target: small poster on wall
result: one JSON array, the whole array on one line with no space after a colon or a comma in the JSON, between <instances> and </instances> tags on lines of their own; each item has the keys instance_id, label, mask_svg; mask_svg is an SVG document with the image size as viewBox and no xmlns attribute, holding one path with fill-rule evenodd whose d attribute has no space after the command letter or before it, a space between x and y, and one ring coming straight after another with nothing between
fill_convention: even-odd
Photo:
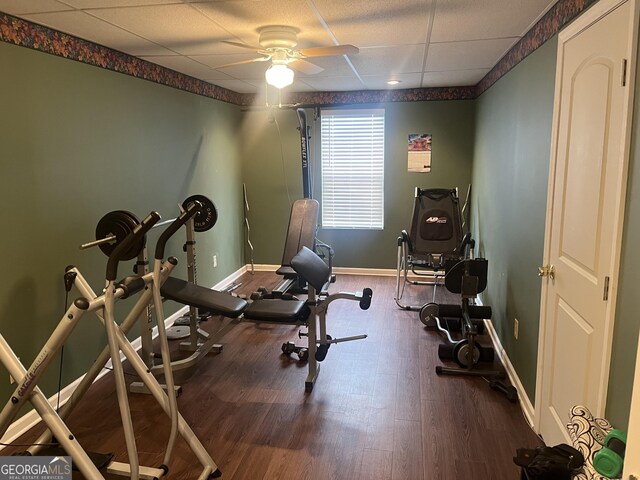
<instances>
[{"instance_id":1,"label":"small poster on wall","mask_svg":"<svg viewBox=\"0 0 640 480\"><path fill-rule=\"evenodd\" d=\"M408 172L430 172L431 168L431 156L432 134L408 134Z\"/></svg>"}]
</instances>

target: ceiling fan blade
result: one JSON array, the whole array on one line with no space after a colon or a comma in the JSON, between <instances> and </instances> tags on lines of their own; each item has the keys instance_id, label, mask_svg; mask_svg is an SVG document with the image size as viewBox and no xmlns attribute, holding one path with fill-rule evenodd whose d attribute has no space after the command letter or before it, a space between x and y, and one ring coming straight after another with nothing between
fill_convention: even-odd
<instances>
[{"instance_id":1,"label":"ceiling fan blade","mask_svg":"<svg viewBox=\"0 0 640 480\"><path fill-rule=\"evenodd\" d=\"M224 43L226 44L256 51L258 50L262 50L262 48L258 46L252 46L244 43L231 41L224 41L224 40L220 43Z\"/></svg>"},{"instance_id":2,"label":"ceiling fan blade","mask_svg":"<svg viewBox=\"0 0 640 480\"><path fill-rule=\"evenodd\" d=\"M214 67L214 68L218 69L219 68L223 68L240 65L253 63L258 62L262 62L267 61L271 58L267 57L259 57L253 59L240 61L226 64Z\"/></svg>"},{"instance_id":3,"label":"ceiling fan blade","mask_svg":"<svg viewBox=\"0 0 640 480\"><path fill-rule=\"evenodd\" d=\"M302 59L296 59L298 60L290 61L287 65L295 70L308 75L311 75L319 73L324 70L324 68Z\"/></svg>"},{"instance_id":4,"label":"ceiling fan blade","mask_svg":"<svg viewBox=\"0 0 640 480\"><path fill-rule=\"evenodd\" d=\"M313 57L345 55L355 54L359 53L359 48L355 46L348 44L333 46L325 47L318 47L298 50L301 55L308 58Z\"/></svg>"}]
</instances>

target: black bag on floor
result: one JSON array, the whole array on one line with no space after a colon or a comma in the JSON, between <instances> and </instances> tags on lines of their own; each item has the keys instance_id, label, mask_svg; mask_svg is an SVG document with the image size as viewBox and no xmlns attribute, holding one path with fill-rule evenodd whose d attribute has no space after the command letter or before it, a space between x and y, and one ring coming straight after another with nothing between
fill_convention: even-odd
<instances>
[{"instance_id":1,"label":"black bag on floor","mask_svg":"<svg viewBox=\"0 0 640 480\"><path fill-rule=\"evenodd\" d=\"M552 447L541 447L534 449L518 449L514 462L522 468L521 480L570 480L572 473L574 473L582 467L584 463L584 457L579 451L568 445L563 444Z\"/></svg>"}]
</instances>

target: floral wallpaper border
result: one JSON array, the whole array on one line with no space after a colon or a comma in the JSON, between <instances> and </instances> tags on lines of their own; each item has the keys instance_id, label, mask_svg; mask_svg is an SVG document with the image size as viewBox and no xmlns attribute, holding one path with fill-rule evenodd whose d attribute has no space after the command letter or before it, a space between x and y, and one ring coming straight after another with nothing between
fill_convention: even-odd
<instances>
[{"instance_id":1,"label":"floral wallpaper border","mask_svg":"<svg viewBox=\"0 0 640 480\"><path fill-rule=\"evenodd\" d=\"M121 73L236 105L249 106L255 102L256 95L238 93L106 47L0 12L0 41L26 47ZM287 100L292 103L308 106L446 100L460 100L476 98L489 88L516 65L548 40L580 13L598 0L559 0L494 67L477 85L457 87L349 91L335 92L306 92L289 94Z\"/></svg>"},{"instance_id":2,"label":"floral wallpaper border","mask_svg":"<svg viewBox=\"0 0 640 480\"><path fill-rule=\"evenodd\" d=\"M200 95L235 104L242 105L243 95L135 57L22 19L0 12L0 41L30 48L47 53L150 81Z\"/></svg>"},{"instance_id":3,"label":"floral wallpaper border","mask_svg":"<svg viewBox=\"0 0 640 480\"><path fill-rule=\"evenodd\" d=\"M513 46L476 86L476 96L480 96L484 92L515 66L556 34L566 25L597 0L560 0L522 37L520 41Z\"/></svg>"}]
</instances>

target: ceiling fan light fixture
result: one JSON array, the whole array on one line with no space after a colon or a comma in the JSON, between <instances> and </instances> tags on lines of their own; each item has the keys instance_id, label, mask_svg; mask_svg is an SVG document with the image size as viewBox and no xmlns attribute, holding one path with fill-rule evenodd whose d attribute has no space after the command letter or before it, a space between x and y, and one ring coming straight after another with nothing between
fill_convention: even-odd
<instances>
[{"instance_id":1,"label":"ceiling fan light fixture","mask_svg":"<svg viewBox=\"0 0 640 480\"><path fill-rule=\"evenodd\" d=\"M281 64L274 64L268 69L266 71L265 75L267 83L279 89L281 89L292 84L294 79L294 71L287 67L287 65Z\"/></svg>"}]
</instances>

